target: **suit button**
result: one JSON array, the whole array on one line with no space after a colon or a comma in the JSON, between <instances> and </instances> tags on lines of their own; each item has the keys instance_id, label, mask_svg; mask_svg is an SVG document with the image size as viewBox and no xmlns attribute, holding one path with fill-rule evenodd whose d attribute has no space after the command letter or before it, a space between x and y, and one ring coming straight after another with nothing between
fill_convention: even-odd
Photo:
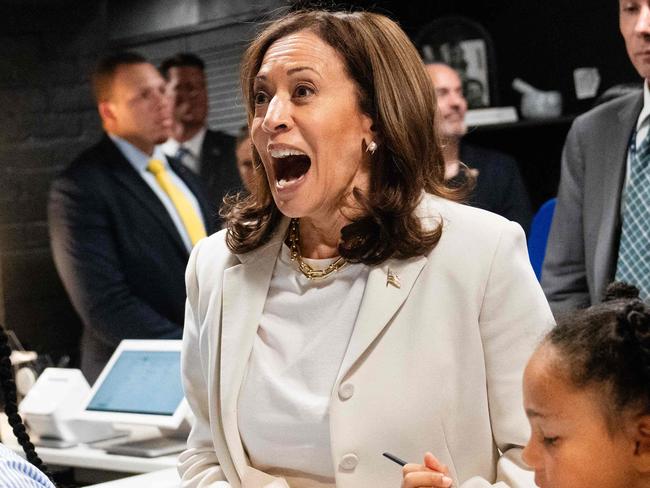
<instances>
[{"instance_id":1,"label":"suit button","mask_svg":"<svg viewBox=\"0 0 650 488\"><path fill-rule=\"evenodd\" d=\"M349 399L353 396L354 392L354 385L350 383L344 383L346 384L341 385L339 389L339 395L340 399L344 401Z\"/></svg>"},{"instance_id":2,"label":"suit button","mask_svg":"<svg viewBox=\"0 0 650 488\"><path fill-rule=\"evenodd\" d=\"M352 453L348 453L343 456L339 464L339 467L344 470L354 470L358 464L359 460L358 456Z\"/></svg>"}]
</instances>

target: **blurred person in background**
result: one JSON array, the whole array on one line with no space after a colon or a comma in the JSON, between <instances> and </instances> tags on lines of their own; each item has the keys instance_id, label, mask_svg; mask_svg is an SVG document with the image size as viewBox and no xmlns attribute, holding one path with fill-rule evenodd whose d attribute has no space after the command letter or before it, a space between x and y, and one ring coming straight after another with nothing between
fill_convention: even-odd
<instances>
[{"instance_id":1,"label":"blurred person in background","mask_svg":"<svg viewBox=\"0 0 650 488\"><path fill-rule=\"evenodd\" d=\"M650 0L619 0L619 28L625 43L628 56L643 81L643 88L600 105L575 119L567 136L562 156L562 167L557 202L542 270L542 285L554 313L558 314L602 302L607 285L614 280L627 282L637 287L643 300L650 300L650 172L648 168L650 164L650 88Z\"/></svg>"},{"instance_id":2,"label":"blurred person in background","mask_svg":"<svg viewBox=\"0 0 650 488\"><path fill-rule=\"evenodd\" d=\"M433 63L425 66L435 87L438 113L438 128L442 143L442 149L445 162L445 178L451 186L462 186L468 180L468 176L475 180L475 186L468 198L469 204L498 214L521 225L527 233L532 216L530 201L516 161L506 154L467 143L463 139L467 132L465 117L467 109L467 102L464 95L460 76L453 68L441 63Z\"/></svg>"},{"instance_id":3,"label":"blurred person in background","mask_svg":"<svg viewBox=\"0 0 650 488\"><path fill-rule=\"evenodd\" d=\"M220 131L211 130L207 125L208 107L208 97L204 61L193 53L179 53L161 62L160 71L167 81L167 92L171 99L173 118L169 139L162 146L166 154L179 160L199 177L206 190L213 214L216 216L226 194L237 191L241 186L236 166L236 144L235 137Z\"/></svg>"},{"instance_id":4,"label":"blurred person in background","mask_svg":"<svg viewBox=\"0 0 650 488\"><path fill-rule=\"evenodd\" d=\"M182 334L185 297L183 277L190 251L197 241L214 230L206 198L193 173L179 163L166 158L159 144L165 141L171 125L171 115L164 80L153 65L137 53L117 52L100 60L92 76L95 97L105 133L98 143L80 154L51 184L48 208L48 220L52 251L56 268L73 305L84 325L81 347L81 369L92 384L122 339L179 339Z\"/></svg>"}]
</instances>

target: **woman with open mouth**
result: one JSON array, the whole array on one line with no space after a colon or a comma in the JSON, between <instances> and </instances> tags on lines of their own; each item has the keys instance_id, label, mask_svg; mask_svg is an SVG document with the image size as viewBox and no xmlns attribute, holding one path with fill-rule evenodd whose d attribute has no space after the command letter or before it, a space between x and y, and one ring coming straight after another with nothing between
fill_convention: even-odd
<instances>
[{"instance_id":1,"label":"woman with open mouth","mask_svg":"<svg viewBox=\"0 0 650 488\"><path fill-rule=\"evenodd\" d=\"M241 77L251 132L256 183L252 194L228 200L221 211L228 227L195 246L187 271L188 300L184 338L183 372L186 395L197 418L178 466L185 487L337 487L462 486L534 486L533 476L519 458L529 432L521 401L521 373L538 337L554 321L529 263L522 228L496 215L460 204L456 193L444 186L444 164L435 128L435 93L416 50L402 30L385 16L363 12L301 11L272 22L251 44L243 59ZM387 451L412 462L403 470L381 455Z\"/></svg>"}]
</instances>

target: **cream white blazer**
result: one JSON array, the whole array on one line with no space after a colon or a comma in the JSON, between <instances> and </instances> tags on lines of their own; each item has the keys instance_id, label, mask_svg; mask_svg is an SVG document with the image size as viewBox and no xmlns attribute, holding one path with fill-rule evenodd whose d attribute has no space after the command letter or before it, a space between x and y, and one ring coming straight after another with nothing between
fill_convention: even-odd
<instances>
[{"instance_id":1,"label":"cream white blazer","mask_svg":"<svg viewBox=\"0 0 650 488\"><path fill-rule=\"evenodd\" d=\"M522 374L525 363L544 332L554 323L551 312L529 263L522 228L494 214L425 194L416 212L427 228L443 221L442 239L428 255L404 260L390 259L371 268L360 310L330 401L331 447L337 488L399 488L402 476L400 467L381 456L386 450L411 462L421 462L425 451L431 451L449 467L456 486L471 488L491 486L534 487L533 477L520 460L521 447L528 441L529 429L522 405ZM286 218L269 243L245 255L233 255L226 246L224 230L198 243L191 256L186 275L188 297L182 359L182 371L186 395L196 417L186 451L179 456L179 471L185 487L286 487L285 481L250 468L238 430L237 400L261 316L273 269L289 223ZM388 273L398 277L400 287L387 282Z\"/></svg>"}]
</instances>

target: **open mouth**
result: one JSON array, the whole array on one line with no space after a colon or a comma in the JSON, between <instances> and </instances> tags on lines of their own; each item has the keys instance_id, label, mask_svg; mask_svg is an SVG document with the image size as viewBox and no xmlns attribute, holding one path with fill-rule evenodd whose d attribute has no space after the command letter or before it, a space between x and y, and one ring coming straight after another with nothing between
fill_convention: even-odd
<instances>
[{"instance_id":1,"label":"open mouth","mask_svg":"<svg viewBox=\"0 0 650 488\"><path fill-rule=\"evenodd\" d=\"M277 189L283 189L288 188L302 180L311 167L311 159L304 153L295 149L276 149L269 152L273 159L276 184Z\"/></svg>"}]
</instances>

